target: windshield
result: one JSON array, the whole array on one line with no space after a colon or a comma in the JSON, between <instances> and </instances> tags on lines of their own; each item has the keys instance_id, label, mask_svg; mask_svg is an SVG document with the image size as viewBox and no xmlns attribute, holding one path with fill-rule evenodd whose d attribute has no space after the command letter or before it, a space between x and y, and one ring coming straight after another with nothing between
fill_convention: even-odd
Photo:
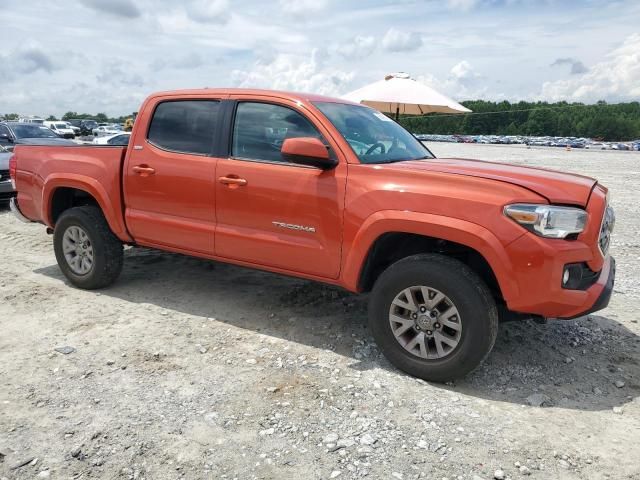
<instances>
[{"instance_id":1,"label":"windshield","mask_svg":"<svg viewBox=\"0 0 640 480\"><path fill-rule=\"evenodd\" d=\"M388 163L429 158L434 158L433 154L420 142L401 126L383 114L371 108L365 106L326 102L314 102L315 106L329 119L349 144L362 163Z\"/></svg>"},{"instance_id":2,"label":"windshield","mask_svg":"<svg viewBox=\"0 0 640 480\"><path fill-rule=\"evenodd\" d=\"M36 124L27 124L25 125L14 125L11 127L17 139L18 138L59 138L53 131L46 127Z\"/></svg>"},{"instance_id":3,"label":"windshield","mask_svg":"<svg viewBox=\"0 0 640 480\"><path fill-rule=\"evenodd\" d=\"M69 127L66 124L62 123L57 123L55 124L56 128L61 129L65 129Z\"/></svg>"}]
</instances>

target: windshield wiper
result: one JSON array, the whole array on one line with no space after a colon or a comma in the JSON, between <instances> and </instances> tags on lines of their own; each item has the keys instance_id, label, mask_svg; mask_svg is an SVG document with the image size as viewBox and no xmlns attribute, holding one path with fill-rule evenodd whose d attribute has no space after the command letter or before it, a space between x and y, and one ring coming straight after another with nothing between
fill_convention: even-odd
<instances>
[{"instance_id":1,"label":"windshield wiper","mask_svg":"<svg viewBox=\"0 0 640 480\"><path fill-rule=\"evenodd\" d=\"M395 159L391 159L383 160L375 162L371 162L371 164L388 164L402 162L420 160L427 159L431 159L435 157L427 156L423 156L425 157L413 158Z\"/></svg>"}]
</instances>

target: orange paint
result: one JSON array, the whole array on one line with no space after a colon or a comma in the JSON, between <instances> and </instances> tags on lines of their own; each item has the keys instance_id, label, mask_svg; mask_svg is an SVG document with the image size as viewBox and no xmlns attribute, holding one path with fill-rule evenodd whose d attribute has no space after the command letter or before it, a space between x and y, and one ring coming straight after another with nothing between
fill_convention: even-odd
<instances>
[{"instance_id":1,"label":"orange paint","mask_svg":"<svg viewBox=\"0 0 640 480\"><path fill-rule=\"evenodd\" d=\"M571 317L589 309L603 290L610 263L598 251L597 240L607 191L590 178L539 169L460 159L431 159L390 164L362 164L343 137L312 102L349 102L312 95L256 90L208 89L157 93L144 100L128 147L92 147L16 146L18 203L24 216L53 227L51 202L57 188L68 187L85 191L98 201L113 232L125 243L136 244L312 279L357 291L363 266L375 240L387 232L406 232L455 242L477 250L492 268L507 306L512 310L550 317ZM147 134L154 109L161 102L184 99L275 103L299 113L316 128L328 145L334 168L234 158L229 151L213 154L190 154L171 152L148 141ZM530 203L576 205L590 213L586 230L573 240L545 239L530 233L503 214L505 204ZM560 283L564 264L585 261L593 271L603 271L599 281L584 291L562 289ZM285 141L284 152L294 155L324 156L322 142L306 138ZM225 115L219 127L230 134L232 115Z\"/></svg>"}]
</instances>

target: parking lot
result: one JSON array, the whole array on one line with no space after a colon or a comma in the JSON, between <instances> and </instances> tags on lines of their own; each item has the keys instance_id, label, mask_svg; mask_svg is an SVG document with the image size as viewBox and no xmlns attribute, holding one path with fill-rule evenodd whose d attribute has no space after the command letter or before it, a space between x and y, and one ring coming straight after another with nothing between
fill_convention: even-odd
<instances>
[{"instance_id":1,"label":"parking lot","mask_svg":"<svg viewBox=\"0 0 640 480\"><path fill-rule=\"evenodd\" d=\"M539 324L529 322L501 324L496 345L485 365L463 380L448 385L430 384L400 373L381 356L366 328L366 298L307 281L145 249L127 249L122 277L114 286L97 293L70 288L57 267L50 238L40 225L20 223L2 206L0 214L0 479L134 478L323 479L327 478L474 479L509 478L565 479L639 478L640 410L640 220L639 215L640 153L628 152L436 143L430 145L436 155L496 160L564 170L596 177L611 190L617 220L611 252L619 262L615 292L608 309L580 319Z\"/></svg>"}]
</instances>

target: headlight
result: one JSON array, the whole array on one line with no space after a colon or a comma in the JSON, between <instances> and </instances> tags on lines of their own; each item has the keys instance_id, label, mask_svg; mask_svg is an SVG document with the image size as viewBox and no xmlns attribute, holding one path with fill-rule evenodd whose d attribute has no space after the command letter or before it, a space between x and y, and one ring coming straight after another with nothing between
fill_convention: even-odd
<instances>
[{"instance_id":1,"label":"headlight","mask_svg":"<svg viewBox=\"0 0 640 480\"><path fill-rule=\"evenodd\" d=\"M583 232L587 222L588 216L586 211L578 208L554 206L548 205L524 204L507 205L504 209L504 213L509 217L527 229L541 236L551 238L565 238L569 235Z\"/></svg>"}]
</instances>

